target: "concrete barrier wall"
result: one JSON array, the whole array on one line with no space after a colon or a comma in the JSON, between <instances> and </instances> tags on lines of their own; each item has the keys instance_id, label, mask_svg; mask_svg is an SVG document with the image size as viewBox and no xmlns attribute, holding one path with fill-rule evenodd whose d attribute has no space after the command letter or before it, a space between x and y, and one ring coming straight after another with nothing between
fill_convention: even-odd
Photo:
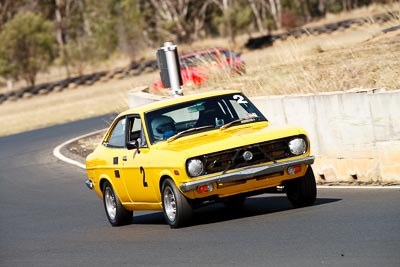
<instances>
[{"instance_id":1,"label":"concrete barrier wall","mask_svg":"<svg viewBox=\"0 0 400 267\"><path fill-rule=\"evenodd\" d=\"M130 108L132 108L148 104L168 98L168 97L164 96L160 96L151 94L147 92L149 88L148 86L144 86L142 87L138 87L128 92L128 103Z\"/></svg>"},{"instance_id":2,"label":"concrete barrier wall","mask_svg":"<svg viewBox=\"0 0 400 267\"><path fill-rule=\"evenodd\" d=\"M310 95L263 97L252 98L253 103L267 116L271 124L288 124L301 126L307 130L310 136L312 147L312 152L317 158L314 168L317 179L328 182L372 182L383 183L400 182L400 90L384 92L376 90L348 92L338 92Z\"/></svg>"},{"instance_id":3,"label":"concrete barrier wall","mask_svg":"<svg viewBox=\"0 0 400 267\"><path fill-rule=\"evenodd\" d=\"M313 168L318 181L332 183L342 182L379 183L400 183L400 90L384 92L380 90L370 90L368 91L346 92L337 92L317 94L262 97L250 98L253 102L269 120L271 124L283 124L298 125L306 129L310 135L312 154L316 156L316 161ZM136 90L128 95L130 107L160 100L160 98Z\"/></svg>"}]
</instances>

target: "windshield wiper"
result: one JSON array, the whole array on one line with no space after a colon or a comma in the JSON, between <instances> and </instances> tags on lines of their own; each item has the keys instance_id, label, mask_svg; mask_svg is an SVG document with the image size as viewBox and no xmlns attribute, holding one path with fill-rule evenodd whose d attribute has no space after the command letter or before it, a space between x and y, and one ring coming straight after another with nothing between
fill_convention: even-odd
<instances>
[{"instance_id":1,"label":"windshield wiper","mask_svg":"<svg viewBox=\"0 0 400 267\"><path fill-rule=\"evenodd\" d=\"M255 121L255 118L242 118L235 120L223 125L223 126L220 127L220 130L224 130L230 127L234 124L245 121Z\"/></svg>"},{"instance_id":2,"label":"windshield wiper","mask_svg":"<svg viewBox=\"0 0 400 267\"><path fill-rule=\"evenodd\" d=\"M179 138L185 134L187 133L196 131L208 128L214 128L214 125L205 125L207 126L196 127L185 130L176 134L176 135L172 136L166 140L168 141L166 142L171 142Z\"/></svg>"}]
</instances>

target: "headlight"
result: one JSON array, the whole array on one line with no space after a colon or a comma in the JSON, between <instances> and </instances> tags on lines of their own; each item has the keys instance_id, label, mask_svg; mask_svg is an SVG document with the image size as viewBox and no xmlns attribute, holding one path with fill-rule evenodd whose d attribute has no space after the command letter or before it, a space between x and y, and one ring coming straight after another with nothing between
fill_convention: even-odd
<instances>
[{"instance_id":1,"label":"headlight","mask_svg":"<svg viewBox=\"0 0 400 267\"><path fill-rule=\"evenodd\" d=\"M187 163L187 168L188 174L192 177L196 177L202 174L204 169L204 166L202 161L198 159L190 159Z\"/></svg>"},{"instance_id":2,"label":"headlight","mask_svg":"<svg viewBox=\"0 0 400 267\"><path fill-rule=\"evenodd\" d=\"M306 141L302 138L293 138L288 144L289 148L291 153L295 155L301 155L305 153L307 149L307 145Z\"/></svg>"}]
</instances>

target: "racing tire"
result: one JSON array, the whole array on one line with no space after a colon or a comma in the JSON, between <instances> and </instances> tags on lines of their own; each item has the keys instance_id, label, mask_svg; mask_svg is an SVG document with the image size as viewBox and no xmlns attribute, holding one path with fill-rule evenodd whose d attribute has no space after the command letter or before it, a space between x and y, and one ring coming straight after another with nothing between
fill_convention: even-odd
<instances>
[{"instance_id":1,"label":"racing tire","mask_svg":"<svg viewBox=\"0 0 400 267\"><path fill-rule=\"evenodd\" d=\"M133 212L125 209L121 203L118 197L115 193L110 183L108 181L103 184L103 202L107 217L111 225L115 227L129 224L132 222Z\"/></svg>"},{"instance_id":2,"label":"racing tire","mask_svg":"<svg viewBox=\"0 0 400 267\"><path fill-rule=\"evenodd\" d=\"M316 183L313 171L310 165L307 170L305 175L299 178L289 181L285 185L286 195L293 206L297 208L309 206L313 205L316 199L317 194Z\"/></svg>"},{"instance_id":3,"label":"racing tire","mask_svg":"<svg viewBox=\"0 0 400 267\"><path fill-rule=\"evenodd\" d=\"M179 228L187 225L190 220L191 220L193 211L192 207L188 200L178 189L174 183L171 179L167 179L163 181L161 190L162 194L162 203L164 216L166 221L170 226L172 228Z\"/></svg>"}]
</instances>

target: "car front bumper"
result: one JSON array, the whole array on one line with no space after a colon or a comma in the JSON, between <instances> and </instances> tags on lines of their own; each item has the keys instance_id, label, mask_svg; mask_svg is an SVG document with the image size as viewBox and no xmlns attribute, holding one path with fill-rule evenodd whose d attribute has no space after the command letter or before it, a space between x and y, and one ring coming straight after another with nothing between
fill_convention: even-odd
<instances>
[{"instance_id":1,"label":"car front bumper","mask_svg":"<svg viewBox=\"0 0 400 267\"><path fill-rule=\"evenodd\" d=\"M185 183L179 186L182 192L188 192L192 190L196 190L198 187L215 183L219 184L224 183L239 181L248 180L258 177L266 176L272 174L285 171L290 167L300 165L310 165L314 163L314 156L309 156L305 158L298 159L261 166L255 167L250 167L243 169L239 171L222 174L217 176Z\"/></svg>"}]
</instances>

